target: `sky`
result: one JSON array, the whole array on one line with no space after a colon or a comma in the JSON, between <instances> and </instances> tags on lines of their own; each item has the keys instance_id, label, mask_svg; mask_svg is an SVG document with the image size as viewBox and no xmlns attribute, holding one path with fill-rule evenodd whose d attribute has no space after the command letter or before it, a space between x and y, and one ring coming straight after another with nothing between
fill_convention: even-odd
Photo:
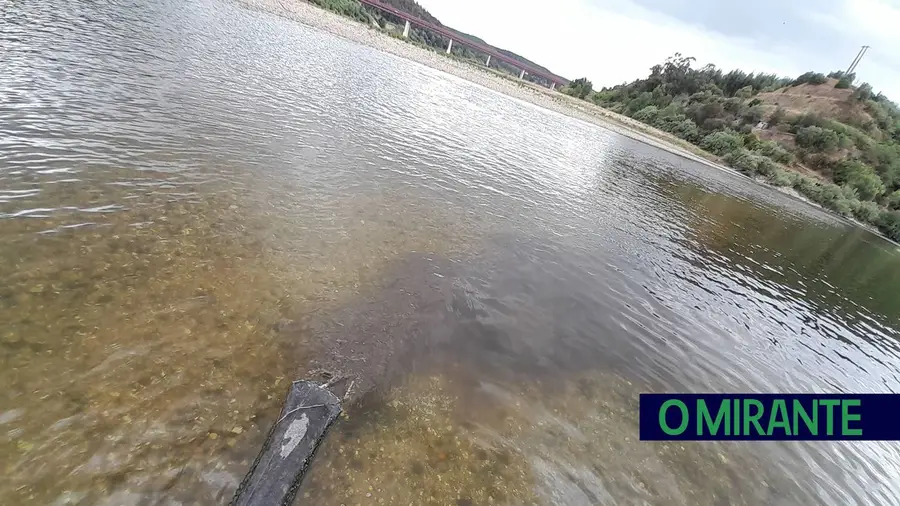
<instances>
[{"instance_id":1,"label":"sky","mask_svg":"<svg viewBox=\"0 0 900 506\"><path fill-rule=\"evenodd\" d=\"M496 46L513 51L569 79L588 77L597 89L645 77L650 67L676 52L695 57L698 67L710 62L727 71L733 68L795 77L810 70L826 73L833 70L845 70L863 45L872 46L857 68L857 83L867 82L896 102L900 101L900 0L628 0L417 0L444 24L479 37Z\"/></svg>"}]
</instances>

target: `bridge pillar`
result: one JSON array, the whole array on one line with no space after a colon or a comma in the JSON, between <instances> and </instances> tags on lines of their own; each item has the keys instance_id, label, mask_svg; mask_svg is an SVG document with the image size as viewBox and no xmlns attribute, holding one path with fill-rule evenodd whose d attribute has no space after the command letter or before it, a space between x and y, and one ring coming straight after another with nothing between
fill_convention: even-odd
<instances>
[{"instance_id":1,"label":"bridge pillar","mask_svg":"<svg viewBox=\"0 0 900 506\"><path fill-rule=\"evenodd\" d=\"M556 83L554 82L552 82L550 88L552 92L553 89L554 91L556 87Z\"/></svg>"},{"instance_id":2,"label":"bridge pillar","mask_svg":"<svg viewBox=\"0 0 900 506\"><path fill-rule=\"evenodd\" d=\"M522 79L524 79L525 73L526 73L524 69L523 69L520 74L519 77L520 81Z\"/></svg>"},{"instance_id":3,"label":"bridge pillar","mask_svg":"<svg viewBox=\"0 0 900 506\"><path fill-rule=\"evenodd\" d=\"M489 67L490 65L491 59L491 55L488 55L486 61L485 65Z\"/></svg>"},{"instance_id":4,"label":"bridge pillar","mask_svg":"<svg viewBox=\"0 0 900 506\"><path fill-rule=\"evenodd\" d=\"M407 20L404 27L403 36L404 38L408 38L409 37L410 27L410 22Z\"/></svg>"},{"instance_id":5,"label":"bridge pillar","mask_svg":"<svg viewBox=\"0 0 900 506\"><path fill-rule=\"evenodd\" d=\"M447 54L450 54L452 49L453 41L452 39L449 39L449 42L446 51Z\"/></svg>"}]
</instances>

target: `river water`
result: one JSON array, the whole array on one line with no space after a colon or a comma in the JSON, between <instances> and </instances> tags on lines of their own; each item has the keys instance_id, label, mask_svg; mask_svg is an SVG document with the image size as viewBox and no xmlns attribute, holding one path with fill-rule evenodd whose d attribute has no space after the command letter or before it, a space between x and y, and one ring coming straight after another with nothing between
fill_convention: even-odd
<instances>
[{"instance_id":1,"label":"river water","mask_svg":"<svg viewBox=\"0 0 900 506\"><path fill-rule=\"evenodd\" d=\"M344 414L322 447L298 497L310 504L896 504L900 499L900 454L896 445L876 443L643 443L637 440L637 396L644 391L898 391L899 260L893 245L774 191L426 68L274 16L216 0L3 2L0 14L0 432L0 501L4 504L214 504L227 502L275 418L291 378L347 374L356 380Z\"/></svg>"}]
</instances>

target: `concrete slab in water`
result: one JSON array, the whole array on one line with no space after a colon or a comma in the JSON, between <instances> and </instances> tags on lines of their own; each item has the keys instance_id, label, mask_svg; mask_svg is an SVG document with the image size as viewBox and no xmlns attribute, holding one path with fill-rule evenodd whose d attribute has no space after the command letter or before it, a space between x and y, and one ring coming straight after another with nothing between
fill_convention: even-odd
<instances>
[{"instance_id":1,"label":"concrete slab in water","mask_svg":"<svg viewBox=\"0 0 900 506\"><path fill-rule=\"evenodd\" d=\"M279 418L271 429L262 449L236 492L231 504L235 506L271 506L291 504L305 472L319 444L329 427L341 412L340 400L324 387L310 381L296 381L292 384Z\"/></svg>"}]
</instances>

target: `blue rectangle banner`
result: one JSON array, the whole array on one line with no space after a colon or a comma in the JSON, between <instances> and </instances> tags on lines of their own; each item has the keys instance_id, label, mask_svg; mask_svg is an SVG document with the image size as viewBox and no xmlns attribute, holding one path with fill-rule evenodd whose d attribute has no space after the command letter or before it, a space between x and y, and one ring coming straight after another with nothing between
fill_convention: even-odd
<instances>
[{"instance_id":1,"label":"blue rectangle banner","mask_svg":"<svg viewBox=\"0 0 900 506\"><path fill-rule=\"evenodd\" d=\"M682 440L900 440L900 394L649 394L640 394L640 439L648 441Z\"/></svg>"}]
</instances>

